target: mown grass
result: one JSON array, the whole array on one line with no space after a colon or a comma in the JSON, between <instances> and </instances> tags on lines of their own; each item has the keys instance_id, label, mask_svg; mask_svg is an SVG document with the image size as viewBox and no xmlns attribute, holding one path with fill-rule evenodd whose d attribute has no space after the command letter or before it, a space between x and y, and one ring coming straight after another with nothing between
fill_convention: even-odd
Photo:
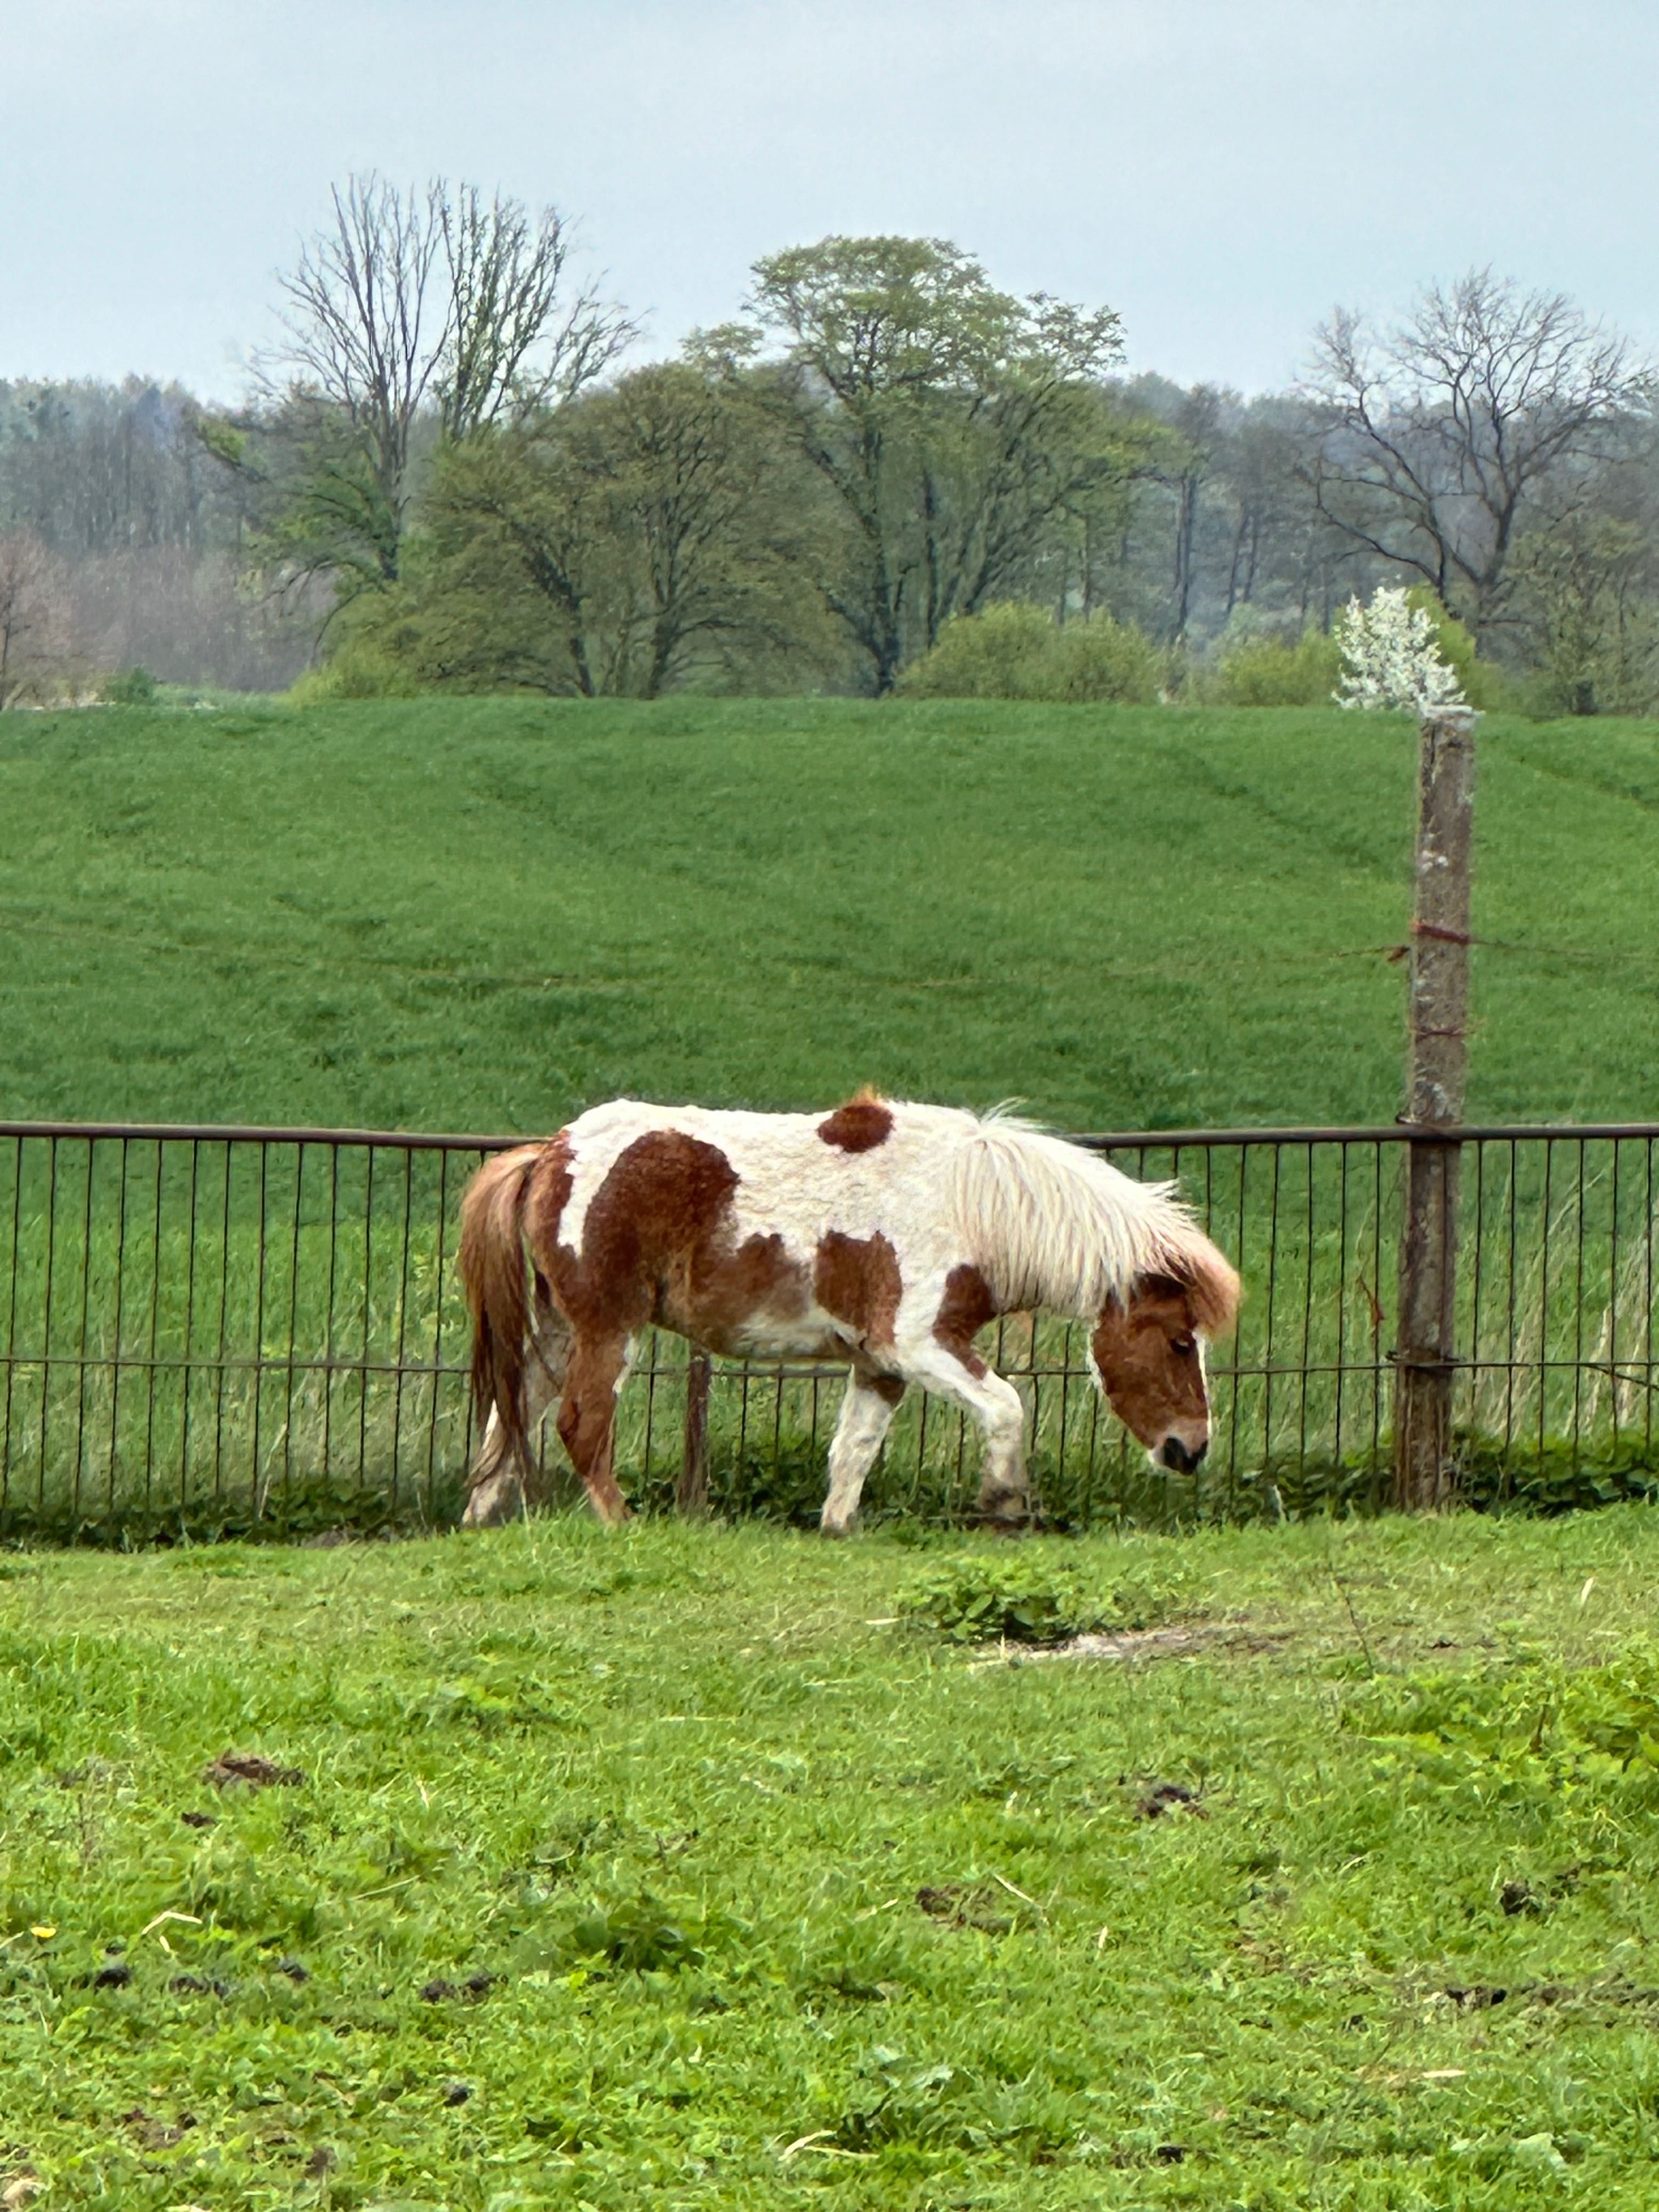
<instances>
[{"instance_id":1,"label":"mown grass","mask_svg":"<svg viewBox=\"0 0 1659 2212\"><path fill-rule=\"evenodd\" d=\"M210 1548L133 1558L12 1555L0 1585L0 2183L33 2171L50 2205L447 2207L1019 2207L1482 2208L1651 2205L1659 2139L1659 1974L1655 1969L1659 1658L1648 1618L1659 1522L1631 1507L1559 1522L1374 1522L1011 1547L869 1537L842 1547L757 1527L635 1525L617 1538L566 1518L477 1537L310 1552ZM1139 1663L1011 1663L900 1622L907 1586L975 1558L1087 1603L1126 1584L1219 1639ZM202 1771L228 1748L304 1771L295 1785L215 1790Z\"/></svg>"},{"instance_id":2,"label":"mown grass","mask_svg":"<svg viewBox=\"0 0 1659 2212\"><path fill-rule=\"evenodd\" d=\"M0 1113L545 1130L583 1103L622 1091L778 1107L827 1100L870 1079L899 1092L981 1103L1017 1093L1059 1125L1102 1127L1389 1119L1399 1106L1402 977L1386 953L1406 935L1413 735L1405 721L1322 711L1215 711L822 701L572 705L492 699L5 717L0 743ZM1525 725L1492 718L1480 730L1473 1114L1488 1117L1644 1116L1659 1092L1653 817L1659 805L1659 732L1653 724Z\"/></svg>"}]
</instances>

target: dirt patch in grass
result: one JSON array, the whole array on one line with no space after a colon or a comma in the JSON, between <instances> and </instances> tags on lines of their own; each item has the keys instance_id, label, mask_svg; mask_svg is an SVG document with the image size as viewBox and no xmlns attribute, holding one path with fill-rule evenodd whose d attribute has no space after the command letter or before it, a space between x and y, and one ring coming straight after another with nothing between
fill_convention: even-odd
<instances>
[{"instance_id":1,"label":"dirt patch in grass","mask_svg":"<svg viewBox=\"0 0 1659 2212\"><path fill-rule=\"evenodd\" d=\"M298 1767L285 1767L260 1754L248 1754L226 1751L204 1770L202 1780L220 1790L240 1784L253 1789L303 1786L308 1777Z\"/></svg>"},{"instance_id":2,"label":"dirt patch in grass","mask_svg":"<svg viewBox=\"0 0 1659 2212\"><path fill-rule=\"evenodd\" d=\"M1014 1667L1062 1661L1131 1662L1177 1656L1220 1644L1252 1652L1275 1649L1288 1638L1284 1632L1262 1633L1243 1622L1210 1623L1199 1622L1110 1632L1085 1632L1048 1646L1000 1646L994 1657L981 1658L975 1666L1007 1664Z\"/></svg>"}]
</instances>

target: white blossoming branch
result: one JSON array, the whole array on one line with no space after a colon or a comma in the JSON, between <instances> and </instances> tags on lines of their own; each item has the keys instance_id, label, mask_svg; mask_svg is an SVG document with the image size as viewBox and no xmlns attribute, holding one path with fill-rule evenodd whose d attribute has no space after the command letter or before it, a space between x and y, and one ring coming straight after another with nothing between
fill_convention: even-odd
<instances>
[{"instance_id":1,"label":"white blossoming branch","mask_svg":"<svg viewBox=\"0 0 1659 2212\"><path fill-rule=\"evenodd\" d=\"M1467 705L1454 671L1440 655L1433 618L1425 608L1411 605L1404 588L1379 586L1367 607L1353 596L1336 620L1335 633L1344 663L1343 682L1333 696L1343 708L1408 709L1419 714Z\"/></svg>"}]
</instances>

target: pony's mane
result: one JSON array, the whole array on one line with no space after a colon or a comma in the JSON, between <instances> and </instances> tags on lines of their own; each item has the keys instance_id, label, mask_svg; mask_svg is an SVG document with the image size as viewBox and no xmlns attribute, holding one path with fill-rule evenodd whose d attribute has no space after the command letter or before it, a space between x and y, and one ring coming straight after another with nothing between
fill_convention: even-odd
<instances>
[{"instance_id":1,"label":"pony's mane","mask_svg":"<svg viewBox=\"0 0 1659 2212\"><path fill-rule=\"evenodd\" d=\"M1137 1182L1104 1159L1000 1107L975 1121L952 1161L951 1196L960 1232L1004 1310L1040 1308L1081 1318L1093 1317L1112 1299L1125 1301L1137 1279L1165 1276L1187 1291L1195 1325L1207 1335L1224 1334L1232 1326L1240 1294L1237 1276L1180 1200L1174 1182Z\"/></svg>"}]
</instances>

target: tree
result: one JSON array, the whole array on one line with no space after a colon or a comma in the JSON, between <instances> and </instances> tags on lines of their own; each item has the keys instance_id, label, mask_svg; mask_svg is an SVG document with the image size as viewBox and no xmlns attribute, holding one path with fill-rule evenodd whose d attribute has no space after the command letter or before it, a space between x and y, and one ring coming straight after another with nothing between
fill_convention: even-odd
<instances>
[{"instance_id":1,"label":"tree","mask_svg":"<svg viewBox=\"0 0 1659 2212\"><path fill-rule=\"evenodd\" d=\"M1642 386L1626 341L1592 323L1565 296L1522 290L1486 270L1472 271L1448 289L1429 286L1404 321L1373 340L1357 315L1340 309L1319 331L1307 392L1324 417L1309 475L1318 513L1384 561L1415 573L1471 625L1481 644L1504 618L1516 537L1529 514L1552 493L1571 503L1575 487L1606 458L1614 425L1642 400Z\"/></svg>"},{"instance_id":2,"label":"tree","mask_svg":"<svg viewBox=\"0 0 1659 2212\"><path fill-rule=\"evenodd\" d=\"M269 426L287 457L275 470L285 530L280 550L292 565L337 569L348 588L396 580L424 426L436 440L463 438L479 427L573 396L600 374L635 334L629 319L589 285L568 296L568 229L551 209L533 223L520 204L439 179L404 192L372 173L332 190L333 222L305 246L294 270L282 276L283 338L262 367ZM222 459L243 459L221 440Z\"/></svg>"},{"instance_id":3,"label":"tree","mask_svg":"<svg viewBox=\"0 0 1659 2212\"><path fill-rule=\"evenodd\" d=\"M760 260L744 325L714 335L734 368L764 362L757 388L769 394L799 451L830 491L842 524L842 557L823 582L824 601L866 663L872 689L888 691L909 653L932 647L945 620L1006 595L1083 494L1117 467L1092 381L1121 352L1120 321L1110 310L1086 311L1038 295L1023 301L992 288L979 264L945 240L833 237Z\"/></svg>"},{"instance_id":4,"label":"tree","mask_svg":"<svg viewBox=\"0 0 1659 2212\"><path fill-rule=\"evenodd\" d=\"M443 451L434 467L407 592L395 595L374 629L380 645L428 681L477 688L505 684L581 696L617 692L651 698L686 680L765 682L768 670L825 658L824 625L808 580L822 563L814 489L769 416L745 389L684 363L659 363L545 414L481 431Z\"/></svg>"},{"instance_id":5,"label":"tree","mask_svg":"<svg viewBox=\"0 0 1659 2212\"><path fill-rule=\"evenodd\" d=\"M1650 712L1659 693L1659 623L1655 622L1656 547L1635 520L1616 513L1587 508L1522 538L1516 552L1516 604L1538 678L1539 704L1573 714Z\"/></svg>"},{"instance_id":6,"label":"tree","mask_svg":"<svg viewBox=\"0 0 1659 2212\"><path fill-rule=\"evenodd\" d=\"M11 531L0 537L0 711L25 702L45 703L61 690L70 672L73 658L72 624L63 565L31 531Z\"/></svg>"}]
</instances>

